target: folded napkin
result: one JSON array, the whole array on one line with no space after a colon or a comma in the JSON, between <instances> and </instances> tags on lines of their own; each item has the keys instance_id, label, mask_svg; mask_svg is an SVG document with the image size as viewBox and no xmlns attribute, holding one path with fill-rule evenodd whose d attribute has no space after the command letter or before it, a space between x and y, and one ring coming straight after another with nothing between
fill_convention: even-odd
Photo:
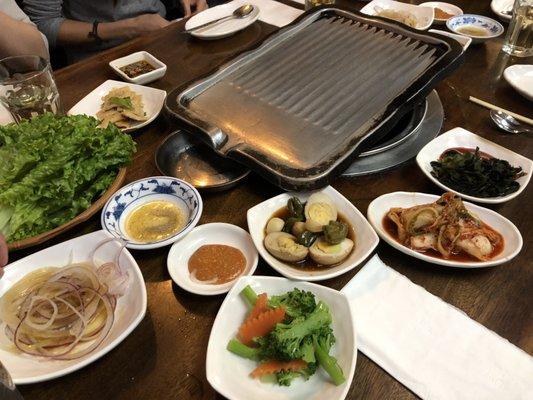
<instances>
[{"instance_id":1,"label":"folded napkin","mask_svg":"<svg viewBox=\"0 0 533 400\"><path fill-rule=\"evenodd\" d=\"M470 318L463 312L426 291L383 263L378 256L374 256L342 290L349 298L353 311L359 349L399 381L423 399L440 400L503 400L533 399L533 358L525 352Z\"/></svg>"},{"instance_id":2,"label":"folded napkin","mask_svg":"<svg viewBox=\"0 0 533 400\"><path fill-rule=\"evenodd\" d=\"M273 0L235 0L231 2L236 4L235 8L245 3L252 4L258 7L260 11L259 16L259 20L278 27L282 27L290 23L300 15L303 11L286 5Z\"/></svg>"}]
</instances>

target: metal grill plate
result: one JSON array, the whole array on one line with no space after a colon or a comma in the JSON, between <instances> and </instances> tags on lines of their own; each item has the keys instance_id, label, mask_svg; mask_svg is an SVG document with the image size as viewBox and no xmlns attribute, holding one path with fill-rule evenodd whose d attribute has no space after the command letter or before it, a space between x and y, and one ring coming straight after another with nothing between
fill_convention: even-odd
<instances>
[{"instance_id":1,"label":"metal grill plate","mask_svg":"<svg viewBox=\"0 0 533 400\"><path fill-rule=\"evenodd\" d=\"M422 100L436 83L459 63L462 55L461 46L451 40L418 32L390 21L334 8L324 8L307 12L292 24L270 36L258 47L244 53L206 78L173 91L167 98L167 110L184 122L216 151L243 163L285 189L307 189L327 184L329 178L341 172L363 148L380 139L395 122L418 101Z\"/></svg>"}]
</instances>

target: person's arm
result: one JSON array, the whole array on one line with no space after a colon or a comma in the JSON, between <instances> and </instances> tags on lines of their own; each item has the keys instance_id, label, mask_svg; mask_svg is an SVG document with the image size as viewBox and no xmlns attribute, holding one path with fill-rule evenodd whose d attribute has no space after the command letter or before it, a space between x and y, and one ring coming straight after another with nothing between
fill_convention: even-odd
<instances>
[{"instance_id":1,"label":"person's arm","mask_svg":"<svg viewBox=\"0 0 533 400\"><path fill-rule=\"evenodd\" d=\"M202 11L208 8L208 5L206 0L180 0L182 4L185 18L186 17L190 16L194 13L197 13Z\"/></svg>"},{"instance_id":2,"label":"person's arm","mask_svg":"<svg viewBox=\"0 0 533 400\"><path fill-rule=\"evenodd\" d=\"M92 23L66 19L62 14L62 0L24 0L24 9L31 19L47 37L51 46L62 45L75 45L80 44L93 43L94 39L88 35L93 29ZM98 35L103 40L132 38L167 26L170 23L158 14L144 14L136 17L113 22L98 23Z\"/></svg>"},{"instance_id":3,"label":"person's arm","mask_svg":"<svg viewBox=\"0 0 533 400\"><path fill-rule=\"evenodd\" d=\"M11 56L32 54L33 55L38 55L46 59L50 58L43 37L34 25L26 22L14 19L2 12L0 12L0 41L0 58ZM16 40L12 39L16 36Z\"/></svg>"}]
</instances>

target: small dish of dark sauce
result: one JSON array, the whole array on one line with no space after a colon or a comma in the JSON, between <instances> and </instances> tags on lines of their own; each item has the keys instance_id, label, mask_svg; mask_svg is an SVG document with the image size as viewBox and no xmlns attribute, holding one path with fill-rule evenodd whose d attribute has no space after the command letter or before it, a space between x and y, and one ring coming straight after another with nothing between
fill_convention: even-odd
<instances>
[{"instance_id":1,"label":"small dish of dark sauce","mask_svg":"<svg viewBox=\"0 0 533 400\"><path fill-rule=\"evenodd\" d=\"M135 62L119 68L122 72L126 74L130 78L135 78L139 76L155 70L157 68L144 59L139 61Z\"/></svg>"}]
</instances>

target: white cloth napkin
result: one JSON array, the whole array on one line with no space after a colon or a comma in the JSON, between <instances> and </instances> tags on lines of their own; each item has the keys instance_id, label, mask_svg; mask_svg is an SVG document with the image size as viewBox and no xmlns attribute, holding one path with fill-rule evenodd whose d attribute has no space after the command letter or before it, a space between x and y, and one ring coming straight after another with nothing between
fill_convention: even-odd
<instances>
[{"instance_id":1,"label":"white cloth napkin","mask_svg":"<svg viewBox=\"0 0 533 400\"><path fill-rule=\"evenodd\" d=\"M289 24L299 16L304 11L286 5L273 0L234 0L233 3L239 3L238 7L242 2L242 4L246 3L255 5L260 9L259 20L278 27L282 27Z\"/></svg>"},{"instance_id":2,"label":"white cloth napkin","mask_svg":"<svg viewBox=\"0 0 533 400\"><path fill-rule=\"evenodd\" d=\"M533 399L533 358L525 352L470 318L465 313L426 291L383 263L376 254L342 290L350 300L354 315L355 327L358 337L359 349L399 381L425 400L519 400Z\"/></svg>"}]
</instances>

